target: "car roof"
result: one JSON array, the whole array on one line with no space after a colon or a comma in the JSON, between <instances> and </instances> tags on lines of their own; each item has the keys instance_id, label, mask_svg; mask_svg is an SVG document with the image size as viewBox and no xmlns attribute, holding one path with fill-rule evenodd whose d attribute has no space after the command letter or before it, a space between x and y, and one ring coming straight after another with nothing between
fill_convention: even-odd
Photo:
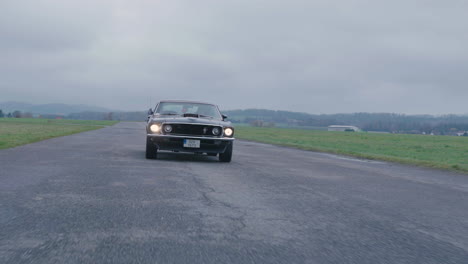
<instances>
[{"instance_id":1,"label":"car roof","mask_svg":"<svg viewBox=\"0 0 468 264\"><path fill-rule=\"evenodd\" d=\"M161 100L160 103L168 102L173 103L189 103L204 104L217 106L215 104L203 102L196 101L182 100Z\"/></svg>"}]
</instances>

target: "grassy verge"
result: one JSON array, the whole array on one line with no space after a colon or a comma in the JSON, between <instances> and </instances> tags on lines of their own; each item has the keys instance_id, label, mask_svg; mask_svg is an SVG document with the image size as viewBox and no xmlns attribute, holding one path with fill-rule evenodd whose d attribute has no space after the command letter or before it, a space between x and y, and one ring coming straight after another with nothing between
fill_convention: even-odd
<instances>
[{"instance_id":1,"label":"grassy verge","mask_svg":"<svg viewBox=\"0 0 468 264\"><path fill-rule=\"evenodd\" d=\"M236 138L298 148L300 149L317 151L348 155L361 158L383 160L430 167L436 168L447 169L468 173L468 137L412 135L336 132L275 128L236 127Z\"/></svg>"},{"instance_id":2,"label":"grassy verge","mask_svg":"<svg viewBox=\"0 0 468 264\"><path fill-rule=\"evenodd\" d=\"M61 120L39 119L34 119L0 118L0 149L4 149L39 141L52 138L98 129L108 125L112 125L118 122L113 121L96 121L74 120Z\"/></svg>"},{"instance_id":3,"label":"grassy verge","mask_svg":"<svg viewBox=\"0 0 468 264\"><path fill-rule=\"evenodd\" d=\"M91 125L104 126L109 126L118 123L118 121L108 121L86 120L82 120L60 119L50 119L30 118L0 118L0 125L13 123L30 124L58 124L71 125L69 124L78 125L86 125L93 126Z\"/></svg>"}]
</instances>

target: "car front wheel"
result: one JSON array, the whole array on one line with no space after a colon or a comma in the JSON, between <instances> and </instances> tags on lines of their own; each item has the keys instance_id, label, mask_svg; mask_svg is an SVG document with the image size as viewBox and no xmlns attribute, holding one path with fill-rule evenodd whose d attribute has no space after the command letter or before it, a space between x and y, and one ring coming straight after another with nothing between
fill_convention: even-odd
<instances>
[{"instance_id":1,"label":"car front wheel","mask_svg":"<svg viewBox=\"0 0 468 264\"><path fill-rule=\"evenodd\" d=\"M230 143L227 147L225 152L219 154L219 161L224 162L230 162L232 158L233 147L233 143Z\"/></svg>"},{"instance_id":2,"label":"car front wheel","mask_svg":"<svg viewBox=\"0 0 468 264\"><path fill-rule=\"evenodd\" d=\"M146 142L146 159L157 159L157 152L158 150L156 146L152 143L149 137L147 137Z\"/></svg>"}]
</instances>

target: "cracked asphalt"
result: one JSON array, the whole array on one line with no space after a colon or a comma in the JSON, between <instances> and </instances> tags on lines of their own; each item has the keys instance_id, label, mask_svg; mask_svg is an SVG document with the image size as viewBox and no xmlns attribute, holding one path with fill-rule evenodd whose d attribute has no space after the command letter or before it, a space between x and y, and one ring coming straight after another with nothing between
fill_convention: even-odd
<instances>
[{"instance_id":1,"label":"cracked asphalt","mask_svg":"<svg viewBox=\"0 0 468 264\"><path fill-rule=\"evenodd\" d=\"M220 163L213 157L179 153L163 153L157 161L144 159L145 136L144 123L120 123L115 126L0 151L0 263L321 263L425 263L468 263L468 175L381 162L361 160L236 140L232 163Z\"/></svg>"}]
</instances>

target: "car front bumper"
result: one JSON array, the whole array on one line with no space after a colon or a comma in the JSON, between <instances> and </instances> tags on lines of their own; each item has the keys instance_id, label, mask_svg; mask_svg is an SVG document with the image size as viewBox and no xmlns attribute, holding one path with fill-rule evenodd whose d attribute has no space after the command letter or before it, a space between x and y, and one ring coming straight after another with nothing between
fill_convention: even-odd
<instances>
[{"instance_id":1,"label":"car front bumper","mask_svg":"<svg viewBox=\"0 0 468 264\"><path fill-rule=\"evenodd\" d=\"M217 153L224 153L227 147L232 144L235 139L233 138L213 138L205 137L189 136L167 135L151 134L147 134L147 136L154 145L160 150L177 151L184 152ZM188 148L183 146L184 139L200 140L200 148Z\"/></svg>"}]
</instances>

